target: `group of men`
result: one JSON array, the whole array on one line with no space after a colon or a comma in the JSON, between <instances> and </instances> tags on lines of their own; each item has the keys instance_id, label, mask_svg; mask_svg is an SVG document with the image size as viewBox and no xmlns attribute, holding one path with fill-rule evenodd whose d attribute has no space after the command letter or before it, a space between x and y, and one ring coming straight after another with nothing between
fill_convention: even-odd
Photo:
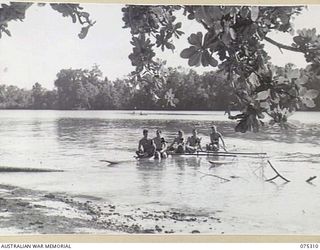
<instances>
[{"instance_id":1,"label":"group of men","mask_svg":"<svg viewBox=\"0 0 320 250\"><path fill-rule=\"evenodd\" d=\"M198 133L196 129L192 129L192 135L185 140L184 134L182 130L179 130L176 138L174 138L173 142L168 146L167 142L162 135L161 130L156 130L156 136L152 139L148 138L148 130L144 128L143 133L143 138L139 142L137 154L137 157L142 158L148 158L153 156L157 159L166 158L168 153L172 152L177 154L190 153L194 153L199 150L203 151L201 144L201 139L203 138L198 137ZM218 132L216 126L213 125L211 128L210 137L210 143L206 145L206 151L219 151L220 147L220 141L222 142L222 146L225 150L225 144L222 136L220 132Z\"/></svg>"}]
</instances>

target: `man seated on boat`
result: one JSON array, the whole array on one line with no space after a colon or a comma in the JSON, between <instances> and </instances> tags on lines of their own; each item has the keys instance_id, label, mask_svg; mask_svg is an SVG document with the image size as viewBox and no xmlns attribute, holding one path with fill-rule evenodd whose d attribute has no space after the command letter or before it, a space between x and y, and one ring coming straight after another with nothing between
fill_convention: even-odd
<instances>
[{"instance_id":1,"label":"man seated on boat","mask_svg":"<svg viewBox=\"0 0 320 250\"><path fill-rule=\"evenodd\" d=\"M153 138L153 140L155 147L155 155L154 153L155 159L167 158L167 152L166 154L167 147L165 139L162 137L161 136L162 133L160 129L156 130L156 137Z\"/></svg>"},{"instance_id":2,"label":"man seated on boat","mask_svg":"<svg viewBox=\"0 0 320 250\"><path fill-rule=\"evenodd\" d=\"M195 129L193 129L192 132L192 136L188 137L186 145L186 152L189 153L195 153L199 148L201 151L201 144L200 146L201 141L201 137L200 139L197 134L197 130Z\"/></svg>"},{"instance_id":3,"label":"man seated on boat","mask_svg":"<svg viewBox=\"0 0 320 250\"><path fill-rule=\"evenodd\" d=\"M176 137L172 143L168 148L169 151L173 151L175 153L179 153L177 154L184 153L185 151L185 145L184 134L182 130L179 130L178 132L178 136Z\"/></svg>"},{"instance_id":4,"label":"man seated on boat","mask_svg":"<svg viewBox=\"0 0 320 250\"><path fill-rule=\"evenodd\" d=\"M140 158L145 158L152 157L154 154L155 150L155 146L153 140L148 138L148 131L149 130L145 129L143 131L143 138L139 141L138 150L136 153L139 159Z\"/></svg>"},{"instance_id":5,"label":"man seated on boat","mask_svg":"<svg viewBox=\"0 0 320 250\"><path fill-rule=\"evenodd\" d=\"M211 128L212 130L210 134L210 144L207 144L206 147L208 151L219 151L220 147L220 139L223 145L224 150L226 150L226 148L224 140L221 133L217 131L217 129L215 125L214 124Z\"/></svg>"}]
</instances>

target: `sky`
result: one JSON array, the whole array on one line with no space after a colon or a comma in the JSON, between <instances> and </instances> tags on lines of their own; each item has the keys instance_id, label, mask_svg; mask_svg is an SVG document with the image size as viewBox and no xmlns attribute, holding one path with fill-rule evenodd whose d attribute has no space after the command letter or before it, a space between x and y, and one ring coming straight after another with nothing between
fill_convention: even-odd
<instances>
[{"instance_id":1,"label":"sky","mask_svg":"<svg viewBox=\"0 0 320 250\"><path fill-rule=\"evenodd\" d=\"M53 88L57 73L62 69L69 68L85 68L89 69L95 64L99 65L104 76L111 80L125 76L134 69L128 57L132 50L130 42L131 38L129 29L123 29L122 14L121 10L123 6L119 4L81 4L97 23L90 29L86 38L81 40L77 37L82 25L72 23L71 18L64 18L57 12L53 10L48 6L42 7L35 5L28 9L24 21L10 22L8 27L13 36L9 37L4 34L0 40L0 84L15 85L21 88L31 89L33 84L37 82L49 89ZM187 37L201 28L199 23L191 22L183 22L182 30L186 33L181 39L175 41L176 49L174 53L170 51L163 52L159 50L157 56L162 59L167 60L167 66L180 66L188 68L187 60L180 58L179 53L188 46ZM306 63L302 54L293 52L281 51L276 47L266 43L266 49L272 58L271 60L275 65L282 66L289 62L293 63L299 67L305 67ZM320 5L310 7L294 20L295 29L310 28L316 28L320 33L320 23L318 17L320 13ZM275 40L285 44L291 44L292 39L290 35L277 32L269 36ZM198 72L209 71L214 68L205 67L196 68Z\"/></svg>"}]
</instances>

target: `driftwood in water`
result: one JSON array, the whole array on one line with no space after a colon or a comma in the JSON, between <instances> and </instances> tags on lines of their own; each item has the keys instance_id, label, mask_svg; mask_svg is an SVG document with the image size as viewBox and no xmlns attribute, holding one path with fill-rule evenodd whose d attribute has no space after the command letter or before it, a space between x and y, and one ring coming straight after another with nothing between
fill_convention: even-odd
<instances>
[{"instance_id":1,"label":"driftwood in water","mask_svg":"<svg viewBox=\"0 0 320 250\"><path fill-rule=\"evenodd\" d=\"M34 168L20 168L14 167L0 166L0 172L64 172L63 170L51 169Z\"/></svg>"},{"instance_id":2,"label":"driftwood in water","mask_svg":"<svg viewBox=\"0 0 320 250\"><path fill-rule=\"evenodd\" d=\"M311 181L315 179L316 177L317 179L317 176L313 176L311 177L306 180L306 182L311 183Z\"/></svg>"},{"instance_id":3,"label":"driftwood in water","mask_svg":"<svg viewBox=\"0 0 320 250\"><path fill-rule=\"evenodd\" d=\"M291 181L287 179L280 174L274 167L268 159L267 163L268 162L270 166L274 171L277 175L272 178L265 180L267 181L271 181L277 178L278 177L282 178L284 181L289 182Z\"/></svg>"},{"instance_id":4,"label":"driftwood in water","mask_svg":"<svg viewBox=\"0 0 320 250\"><path fill-rule=\"evenodd\" d=\"M105 162L109 164L110 165L120 164L121 162L120 161L116 161L104 160L100 160L100 162Z\"/></svg>"},{"instance_id":5,"label":"driftwood in water","mask_svg":"<svg viewBox=\"0 0 320 250\"><path fill-rule=\"evenodd\" d=\"M224 178L217 175L212 174L204 173L200 171L197 171L200 173L204 175L205 176L200 177L202 178L206 176L210 176L218 178L225 181L231 181L228 179Z\"/></svg>"}]
</instances>

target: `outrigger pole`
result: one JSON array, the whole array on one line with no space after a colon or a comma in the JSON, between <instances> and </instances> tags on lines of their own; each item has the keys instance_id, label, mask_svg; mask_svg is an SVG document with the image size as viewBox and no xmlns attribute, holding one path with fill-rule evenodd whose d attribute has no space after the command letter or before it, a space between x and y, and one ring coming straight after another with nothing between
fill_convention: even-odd
<instances>
[{"instance_id":1,"label":"outrigger pole","mask_svg":"<svg viewBox=\"0 0 320 250\"><path fill-rule=\"evenodd\" d=\"M201 151L197 151L194 153L168 153L168 155L172 155L173 156L177 155L188 156L218 156L231 157L235 157L239 156L244 157L256 157L267 156L267 154L265 153L260 153L242 152L215 152Z\"/></svg>"},{"instance_id":2,"label":"outrigger pole","mask_svg":"<svg viewBox=\"0 0 320 250\"><path fill-rule=\"evenodd\" d=\"M229 155L258 155L256 156L263 155L267 155L267 153L261 152L257 153L253 152L222 152L206 151L196 151L199 152L209 154L215 154L220 155L224 154Z\"/></svg>"}]
</instances>

